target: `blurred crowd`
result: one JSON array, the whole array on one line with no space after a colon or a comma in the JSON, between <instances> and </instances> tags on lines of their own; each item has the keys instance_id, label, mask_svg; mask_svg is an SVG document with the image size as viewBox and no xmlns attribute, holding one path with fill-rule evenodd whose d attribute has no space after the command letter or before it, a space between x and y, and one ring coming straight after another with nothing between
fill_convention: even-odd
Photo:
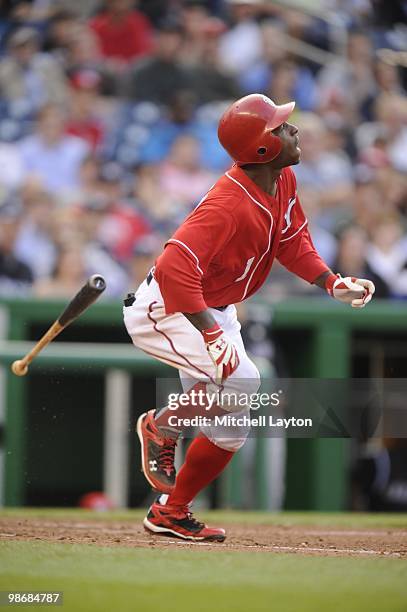
<instances>
[{"instance_id":1,"label":"blurred crowd","mask_svg":"<svg viewBox=\"0 0 407 612\"><path fill-rule=\"evenodd\" d=\"M11 0L0 3L0 296L33 295L49 298L71 296L90 273L103 272L108 282L107 296L117 298L139 285L167 238L232 162L217 142L217 121L230 101L248 93L262 92L280 104L295 98L297 104L293 122L300 128L301 164L295 167L301 200L307 214L317 249L334 271L374 279L379 298L407 298L407 9L404 0L308 0L285 2L242 0L68 0ZM303 283L277 269L264 291L273 298L308 290Z\"/></svg>"}]
</instances>

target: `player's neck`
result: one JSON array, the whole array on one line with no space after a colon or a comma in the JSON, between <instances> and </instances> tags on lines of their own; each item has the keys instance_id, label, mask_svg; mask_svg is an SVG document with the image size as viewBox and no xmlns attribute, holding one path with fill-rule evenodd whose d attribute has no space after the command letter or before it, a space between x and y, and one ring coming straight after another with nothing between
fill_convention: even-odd
<instances>
[{"instance_id":1,"label":"player's neck","mask_svg":"<svg viewBox=\"0 0 407 612\"><path fill-rule=\"evenodd\" d=\"M271 169L268 166L260 164L252 164L249 166L242 167L242 169L256 185L262 189L266 193L274 197L276 195L277 187L277 180L281 173L281 169Z\"/></svg>"}]
</instances>

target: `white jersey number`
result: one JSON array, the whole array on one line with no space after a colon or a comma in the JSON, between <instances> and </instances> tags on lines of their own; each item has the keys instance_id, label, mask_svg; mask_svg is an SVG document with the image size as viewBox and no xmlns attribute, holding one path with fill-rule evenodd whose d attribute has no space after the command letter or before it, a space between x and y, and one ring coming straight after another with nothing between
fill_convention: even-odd
<instances>
[{"instance_id":1,"label":"white jersey number","mask_svg":"<svg viewBox=\"0 0 407 612\"><path fill-rule=\"evenodd\" d=\"M242 275L233 282L238 282L245 279L249 272L255 258L256 257L252 257L247 260L247 261L245 269Z\"/></svg>"}]
</instances>

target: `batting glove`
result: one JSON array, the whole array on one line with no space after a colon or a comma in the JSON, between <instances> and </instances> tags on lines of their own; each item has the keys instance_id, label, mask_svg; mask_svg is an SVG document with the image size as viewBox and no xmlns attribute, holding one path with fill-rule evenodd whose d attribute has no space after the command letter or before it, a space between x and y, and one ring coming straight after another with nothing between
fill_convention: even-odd
<instances>
[{"instance_id":1,"label":"batting glove","mask_svg":"<svg viewBox=\"0 0 407 612\"><path fill-rule=\"evenodd\" d=\"M202 331L203 338L209 355L213 362L216 368L216 381L221 383L235 371L240 363L236 347L225 335L221 327L217 323L213 327Z\"/></svg>"},{"instance_id":2,"label":"batting glove","mask_svg":"<svg viewBox=\"0 0 407 612\"><path fill-rule=\"evenodd\" d=\"M330 296L344 303L350 304L353 308L363 308L370 302L375 291L375 286L372 281L365 279L360 279L353 277L345 277L343 278L339 275L332 274L327 277L325 284L326 289Z\"/></svg>"}]
</instances>

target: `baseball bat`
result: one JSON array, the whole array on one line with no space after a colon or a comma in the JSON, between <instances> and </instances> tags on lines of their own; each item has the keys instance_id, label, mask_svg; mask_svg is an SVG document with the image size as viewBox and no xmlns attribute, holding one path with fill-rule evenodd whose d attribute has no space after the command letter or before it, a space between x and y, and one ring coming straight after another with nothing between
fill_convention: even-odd
<instances>
[{"instance_id":1,"label":"baseball bat","mask_svg":"<svg viewBox=\"0 0 407 612\"><path fill-rule=\"evenodd\" d=\"M86 310L103 292L107 286L105 280L100 274L95 274L89 278L86 283L78 292L69 303L59 317L35 345L31 351L20 360L14 361L11 366L12 372L18 376L23 376L27 373L29 365L40 352L45 347L66 327Z\"/></svg>"}]
</instances>

